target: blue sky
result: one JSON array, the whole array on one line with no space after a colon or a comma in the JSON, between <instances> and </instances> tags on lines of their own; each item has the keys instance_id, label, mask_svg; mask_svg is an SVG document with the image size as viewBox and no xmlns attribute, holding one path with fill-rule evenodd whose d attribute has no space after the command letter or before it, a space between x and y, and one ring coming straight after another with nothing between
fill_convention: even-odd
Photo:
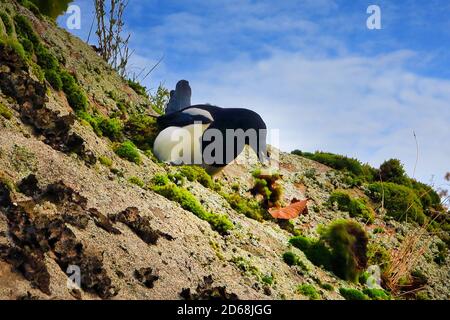
<instances>
[{"instance_id":1,"label":"blue sky","mask_svg":"<svg viewBox=\"0 0 450 320\"><path fill-rule=\"evenodd\" d=\"M189 80L193 88L193 103L210 103L226 107L248 107L260 113L272 129L280 129L280 148L286 152L293 149L330 151L356 157L377 167L385 159L396 157L403 161L409 174L413 174L416 152L413 131L417 133L420 154L416 177L428 183L433 176L438 187L445 182L442 178L450 166L450 2L441 0L388 0L305 0L261 1L239 0L158 0L142 1L130 0L125 22L127 30L132 35L131 46L135 51L129 71L137 74L144 67L150 68L160 57L165 56L162 65L143 82L148 88L155 88L161 82L171 89L180 78ZM92 0L76 0L82 11L82 29L70 31L86 41L93 15ZM382 30L370 30L366 28L367 7L374 4L381 8ZM63 27L66 21L64 16L58 20Z\"/></svg>"}]
</instances>

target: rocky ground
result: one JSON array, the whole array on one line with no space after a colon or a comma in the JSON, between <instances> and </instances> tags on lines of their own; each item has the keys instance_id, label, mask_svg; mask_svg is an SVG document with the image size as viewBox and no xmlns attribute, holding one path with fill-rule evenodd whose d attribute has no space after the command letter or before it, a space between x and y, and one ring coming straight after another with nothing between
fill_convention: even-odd
<instances>
[{"instance_id":1,"label":"rocky ground","mask_svg":"<svg viewBox=\"0 0 450 320\"><path fill-rule=\"evenodd\" d=\"M75 116L63 93L38 80L31 70L18 59L15 54L1 46L0 53L0 101L11 113L11 117L0 116L0 299L168 299L221 297L231 299L309 299L295 289L303 283L316 287L321 299L343 299L338 288L363 288L340 279L330 272L313 265L302 252L288 244L291 234L272 221L257 222L233 210L222 195L195 182L187 182L187 188L207 210L228 216L235 227L224 236L212 230L209 224L172 202L150 190L129 182L129 177L137 177L147 185L156 174L172 170L142 154L142 163L138 165L120 158L113 151L109 138L97 136L92 129ZM30 20L35 30L51 51L77 79L89 98L89 103L106 115L118 110L117 99L125 99L133 110L143 110L154 115L147 97L139 95L86 44L55 25L47 19L39 18L14 2L0 4L0 11L23 14ZM305 235L317 236L316 230L318 226L349 215L326 205L330 192L347 187L341 173L315 162L293 155L280 152L278 164L282 178L284 204L294 199L309 199L308 212L293 221L295 227ZM424 288L431 299L449 299L450 262L439 266L433 260L437 237L430 235L427 249L416 267L426 275L428 282ZM255 159L244 164L232 164L214 178L222 185L222 192L230 192L237 185L242 196L251 197L249 190L253 183L252 173L257 166ZM396 248L413 225L384 220L378 215L373 225L365 226L372 241L385 243L388 248ZM69 265L79 265L82 270L83 290L68 289L66 272ZM281 257L287 251L293 251L299 256L304 267L288 266ZM98 161L102 156L112 159L114 170ZM386 232L374 234L375 227L382 227ZM326 282L333 288L327 291L320 286ZM0 22L0 34L6 32ZM351 191L363 194L358 188Z\"/></svg>"}]
</instances>

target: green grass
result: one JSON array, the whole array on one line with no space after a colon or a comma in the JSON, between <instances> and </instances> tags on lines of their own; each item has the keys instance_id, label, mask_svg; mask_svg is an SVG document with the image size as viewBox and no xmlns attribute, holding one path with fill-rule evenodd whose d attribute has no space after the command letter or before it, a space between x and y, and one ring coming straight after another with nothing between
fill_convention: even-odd
<instances>
[{"instance_id":1,"label":"green grass","mask_svg":"<svg viewBox=\"0 0 450 320\"><path fill-rule=\"evenodd\" d=\"M369 185L367 194L376 202L380 203L384 198L384 206L387 211L387 215L392 217L398 221L414 221L422 225L426 221L426 217L423 211L422 205L416 193L408 187L389 182L385 183L378 182Z\"/></svg>"},{"instance_id":2,"label":"green grass","mask_svg":"<svg viewBox=\"0 0 450 320\"><path fill-rule=\"evenodd\" d=\"M370 289L368 288L363 290L363 294L367 295L370 299L375 300L391 300L391 296L389 293L382 289Z\"/></svg>"},{"instance_id":3,"label":"green grass","mask_svg":"<svg viewBox=\"0 0 450 320\"><path fill-rule=\"evenodd\" d=\"M374 210L370 206L365 199L361 198L353 198L347 193L343 191L336 191L331 194L329 201L330 204L337 203L339 210L349 212L350 217L360 217L365 220L365 222L369 223L373 223L375 216Z\"/></svg>"},{"instance_id":4,"label":"green grass","mask_svg":"<svg viewBox=\"0 0 450 320\"><path fill-rule=\"evenodd\" d=\"M187 190L170 181L167 175L158 175L153 178L151 189L159 194L172 201L179 203L182 208L193 213L199 218L206 221L211 225L212 229L222 234L225 234L234 227L232 223L227 216L216 214L206 211L197 199Z\"/></svg>"},{"instance_id":5,"label":"green grass","mask_svg":"<svg viewBox=\"0 0 450 320\"><path fill-rule=\"evenodd\" d=\"M131 162L138 164L138 165L142 163L142 160L139 152L135 145L130 141L125 141L114 148L115 153L120 157Z\"/></svg>"},{"instance_id":6,"label":"green grass","mask_svg":"<svg viewBox=\"0 0 450 320\"><path fill-rule=\"evenodd\" d=\"M304 285L299 285L297 289L297 292L305 296L309 297L310 300L317 300L321 298L314 286L307 284L302 284Z\"/></svg>"}]
</instances>

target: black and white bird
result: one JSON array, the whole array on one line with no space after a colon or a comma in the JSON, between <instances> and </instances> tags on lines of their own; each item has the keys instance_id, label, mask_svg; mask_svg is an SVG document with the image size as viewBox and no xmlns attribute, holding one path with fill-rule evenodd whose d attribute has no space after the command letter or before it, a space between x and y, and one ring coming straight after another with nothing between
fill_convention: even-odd
<instances>
[{"instance_id":1,"label":"black and white bird","mask_svg":"<svg viewBox=\"0 0 450 320\"><path fill-rule=\"evenodd\" d=\"M175 164L200 164L210 173L215 174L235 159L243 150L245 145L249 145L255 152L260 162L265 163L268 159L266 140L267 136L267 127L260 115L253 111L241 108L223 108L206 104L190 106L175 112L158 117L157 122L161 130L154 143L154 153L157 158L164 162Z\"/></svg>"}]
</instances>

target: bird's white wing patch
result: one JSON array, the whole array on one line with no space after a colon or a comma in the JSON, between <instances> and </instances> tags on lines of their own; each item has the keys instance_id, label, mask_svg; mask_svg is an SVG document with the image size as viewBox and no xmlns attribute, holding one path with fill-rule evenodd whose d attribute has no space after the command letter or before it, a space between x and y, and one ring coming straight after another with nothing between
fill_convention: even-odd
<instances>
[{"instance_id":1,"label":"bird's white wing patch","mask_svg":"<svg viewBox=\"0 0 450 320\"><path fill-rule=\"evenodd\" d=\"M194 124L182 128L178 127L169 127L160 132L156 139L155 139L153 152L157 158L161 161L169 163L181 165L182 164L202 164L203 158L201 148L201 138L204 132L209 126L209 124Z\"/></svg>"},{"instance_id":2,"label":"bird's white wing patch","mask_svg":"<svg viewBox=\"0 0 450 320\"><path fill-rule=\"evenodd\" d=\"M183 111L181 112L183 113L195 116L196 115L201 115L207 118L212 121L214 121L214 120L210 112L207 111L199 108L190 108Z\"/></svg>"}]
</instances>

